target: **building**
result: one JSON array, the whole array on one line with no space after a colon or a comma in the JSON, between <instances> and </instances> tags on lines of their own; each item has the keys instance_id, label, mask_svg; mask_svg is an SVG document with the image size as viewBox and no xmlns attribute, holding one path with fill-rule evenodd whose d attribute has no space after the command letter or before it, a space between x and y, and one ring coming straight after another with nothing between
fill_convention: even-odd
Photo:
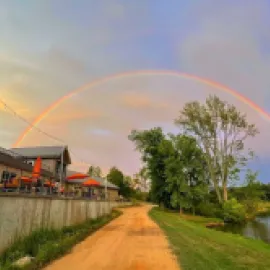
<instances>
[{"instance_id":1,"label":"building","mask_svg":"<svg viewBox=\"0 0 270 270\"><path fill-rule=\"evenodd\" d=\"M86 195L87 197L91 197L97 199L105 199L105 191L107 185L107 199L113 201L118 200L119 198L119 189L120 188L108 181L106 184L106 179L98 177L91 176L86 174L82 174L77 172L72 171L68 171L67 176L68 177L65 182L65 191L67 194L71 194L77 196L82 196ZM88 187L84 186L84 183L90 179L93 180L99 183L99 185L89 186Z\"/></svg>"},{"instance_id":2,"label":"building","mask_svg":"<svg viewBox=\"0 0 270 270\"><path fill-rule=\"evenodd\" d=\"M30 164L25 163L23 157L12 151L2 148L0 148L0 184L3 185L4 183L16 178L18 179L24 177L30 177L32 176L33 166ZM41 172L41 177L39 177L43 180L49 179L53 177L53 175L50 171L42 169ZM16 186L15 184L14 187Z\"/></svg>"},{"instance_id":3,"label":"building","mask_svg":"<svg viewBox=\"0 0 270 270\"><path fill-rule=\"evenodd\" d=\"M67 168L71 163L71 158L67 146L40 146L36 147L13 148L10 150L15 153L21 157L24 161L24 162L33 166L34 163L39 156L42 160L42 167L43 169L51 172L53 176L57 181L62 180L63 182L66 177Z\"/></svg>"}]
</instances>

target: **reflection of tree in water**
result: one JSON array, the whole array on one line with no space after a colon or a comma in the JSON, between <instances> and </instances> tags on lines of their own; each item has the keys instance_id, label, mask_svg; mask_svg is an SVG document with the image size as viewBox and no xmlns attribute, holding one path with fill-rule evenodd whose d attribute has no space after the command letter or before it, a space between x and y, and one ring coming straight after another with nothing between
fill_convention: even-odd
<instances>
[{"instance_id":1,"label":"reflection of tree in water","mask_svg":"<svg viewBox=\"0 0 270 270\"><path fill-rule=\"evenodd\" d=\"M247 223L243 231L243 235L251 238L260 239L266 242L270 243L270 235L269 218L259 218L255 220Z\"/></svg>"},{"instance_id":2,"label":"reflection of tree in water","mask_svg":"<svg viewBox=\"0 0 270 270\"><path fill-rule=\"evenodd\" d=\"M260 239L268 243L270 243L270 217L260 217L262 218L258 218L255 220L242 225L236 224L227 224L222 230L226 232L230 232L235 234L239 234L247 237L256 239Z\"/></svg>"},{"instance_id":3,"label":"reflection of tree in water","mask_svg":"<svg viewBox=\"0 0 270 270\"><path fill-rule=\"evenodd\" d=\"M223 231L227 232L231 232L231 233L243 235L243 233L244 229L242 225L238 224L226 224L224 228L223 227Z\"/></svg>"}]
</instances>

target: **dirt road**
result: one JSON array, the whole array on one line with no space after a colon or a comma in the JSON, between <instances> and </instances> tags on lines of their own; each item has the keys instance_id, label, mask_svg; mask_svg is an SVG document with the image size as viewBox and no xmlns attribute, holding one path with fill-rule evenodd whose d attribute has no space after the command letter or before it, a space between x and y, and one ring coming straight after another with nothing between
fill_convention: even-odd
<instances>
[{"instance_id":1,"label":"dirt road","mask_svg":"<svg viewBox=\"0 0 270 270\"><path fill-rule=\"evenodd\" d=\"M157 225L148 217L147 213L151 207L143 206L141 207L128 208L124 210L124 214L101 229L74 248L71 253L56 261L45 269L48 270L74 270L78 269L83 270L136 270L179 270L176 260L169 249L168 243L163 233Z\"/></svg>"}]
</instances>

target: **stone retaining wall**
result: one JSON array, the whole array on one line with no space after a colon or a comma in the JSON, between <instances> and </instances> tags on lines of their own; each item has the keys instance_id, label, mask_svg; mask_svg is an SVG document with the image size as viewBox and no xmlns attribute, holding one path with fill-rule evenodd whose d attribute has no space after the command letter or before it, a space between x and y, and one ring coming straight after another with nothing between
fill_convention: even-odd
<instances>
[{"instance_id":1,"label":"stone retaining wall","mask_svg":"<svg viewBox=\"0 0 270 270\"><path fill-rule=\"evenodd\" d=\"M33 230L43 228L61 228L65 226L73 225L77 223L81 223L88 219L95 218L108 214L112 211L112 208L129 203L112 202L104 201L94 201L79 199L74 199L51 197L36 197L16 195L4 195L0 194L0 253L11 244L19 237L25 236L31 233Z\"/></svg>"}]
</instances>

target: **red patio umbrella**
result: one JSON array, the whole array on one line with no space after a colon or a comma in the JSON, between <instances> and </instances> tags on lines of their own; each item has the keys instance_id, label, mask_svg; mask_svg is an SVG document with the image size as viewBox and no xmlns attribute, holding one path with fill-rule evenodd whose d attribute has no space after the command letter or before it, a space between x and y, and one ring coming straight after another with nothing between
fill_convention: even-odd
<instances>
[{"instance_id":1,"label":"red patio umbrella","mask_svg":"<svg viewBox=\"0 0 270 270\"><path fill-rule=\"evenodd\" d=\"M44 186L47 187L53 187L56 185L54 183L48 180L47 179L44 183Z\"/></svg>"},{"instance_id":2,"label":"red patio umbrella","mask_svg":"<svg viewBox=\"0 0 270 270\"><path fill-rule=\"evenodd\" d=\"M65 179L69 180L78 179L83 179L89 177L89 175L81 173L77 173L75 174L71 175Z\"/></svg>"},{"instance_id":3,"label":"red patio umbrella","mask_svg":"<svg viewBox=\"0 0 270 270\"><path fill-rule=\"evenodd\" d=\"M85 186L84 187L96 186L100 186L100 183L99 182L95 180L90 178L91 179L89 179L81 185Z\"/></svg>"},{"instance_id":4,"label":"red patio umbrella","mask_svg":"<svg viewBox=\"0 0 270 270\"><path fill-rule=\"evenodd\" d=\"M25 183L32 183L32 179L29 177L21 177L21 181L23 181Z\"/></svg>"},{"instance_id":5,"label":"red patio umbrella","mask_svg":"<svg viewBox=\"0 0 270 270\"><path fill-rule=\"evenodd\" d=\"M42 160L41 157L38 157L37 160L36 160L33 168L32 177L32 178L36 179L34 178L39 178L40 176L42 164Z\"/></svg>"}]
</instances>

